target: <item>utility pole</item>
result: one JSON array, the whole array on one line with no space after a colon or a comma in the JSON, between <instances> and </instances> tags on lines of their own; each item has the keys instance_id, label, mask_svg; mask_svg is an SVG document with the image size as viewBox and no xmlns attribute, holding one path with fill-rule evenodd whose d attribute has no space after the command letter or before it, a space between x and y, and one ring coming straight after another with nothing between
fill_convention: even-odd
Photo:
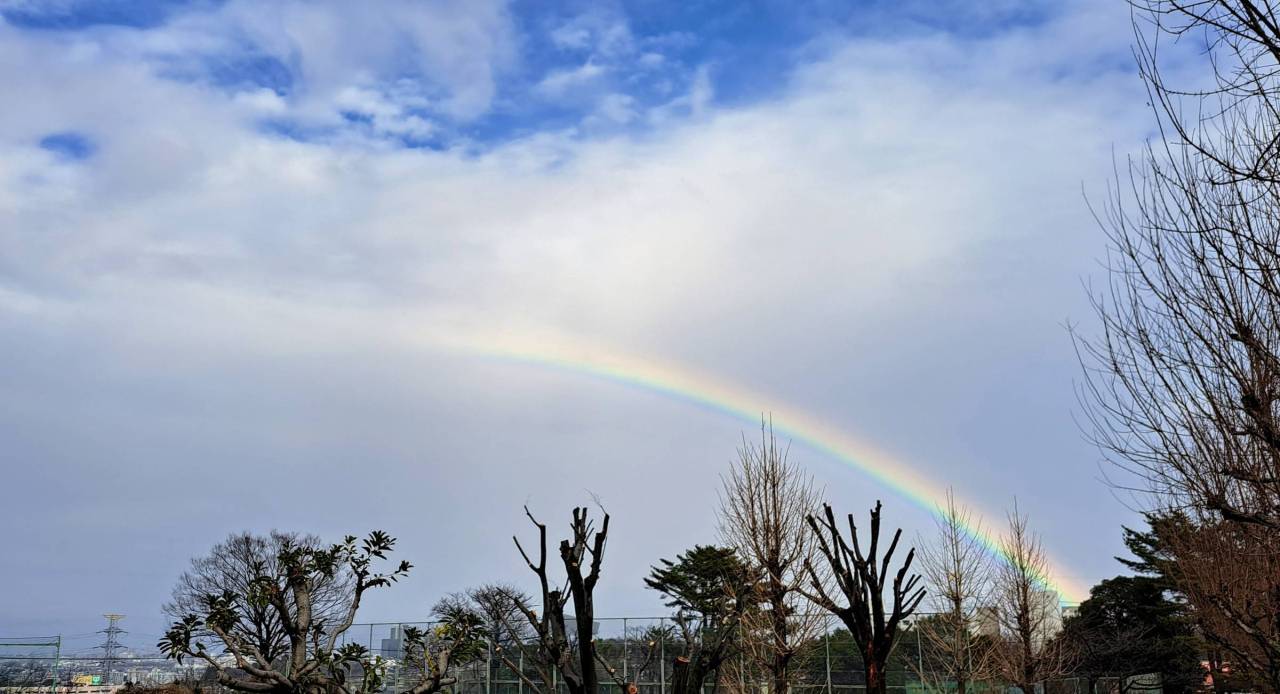
<instances>
[{"instance_id":1,"label":"utility pole","mask_svg":"<svg viewBox=\"0 0 1280 694\"><path fill-rule=\"evenodd\" d=\"M118 622L124 618L123 614L108 613L103 615L108 621L107 628L98 632L106 635L106 641L100 646L104 651L105 671L103 684L110 690L114 661L121 646L119 637L127 632L118 626Z\"/></svg>"}]
</instances>

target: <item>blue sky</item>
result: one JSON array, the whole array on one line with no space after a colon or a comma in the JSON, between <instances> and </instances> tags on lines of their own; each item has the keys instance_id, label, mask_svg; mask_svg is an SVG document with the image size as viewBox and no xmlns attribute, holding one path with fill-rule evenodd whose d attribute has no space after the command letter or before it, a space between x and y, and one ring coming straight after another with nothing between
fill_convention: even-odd
<instances>
[{"instance_id":1,"label":"blue sky","mask_svg":"<svg viewBox=\"0 0 1280 694\"><path fill-rule=\"evenodd\" d=\"M304 140L336 139L355 134L409 147L480 147L549 130L593 134L622 131L640 134L671 117L687 116L702 106L739 106L774 97L785 88L790 71L826 50L830 41L857 35L920 35L936 31L973 36L1038 24L1048 16L1039 3L948 11L927 3L625 2L477 4L484 8L474 25L439 29L465 54L474 45L494 50L486 57L486 92L458 105L457 85L440 77L441 62L459 57L432 55L430 28L357 20L351 36L326 35L322 40L381 43L337 93L327 92L330 65L321 66L308 55L307 37L290 35L289 23L303 27L326 14L286 3L251 10L223 1L84 1L12 2L2 13L8 25L26 31L101 37L104 45L145 63L159 76L235 93L265 90L280 98L285 111L258 119L264 131ZM332 15L321 31L341 30L348 17ZM493 36L466 36L468 32L502 36L505 46L486 45ZM463 9L456 3L436 3L434 13Z\"/></svg>"},{"instance_id":2,"label":"blue sky","mask_svg":"<svg viewBox=\"0 0 1280 694\"><path fill-rule=\"evenodd\" d=\"M1151 133L1141 86L1130 64L1128 11L1122 2L767 3L241 2L169 3L0 0L0 208L0 430L8 485L24 492L0 510L7 527L24 527L0 561L0 633L90 632L106 609L127 613L140 646L160 631L159 607L187 559L234 530L284 528L336 536L378 527L401 536L404 554L423 570L367 607L367 619L418 619L439 594L522 573L509 539L527 502L550 520L596 492L613 510L615 536L599 609L632 615L661 609L638 579L656 559L716 538L714 490L745 425L648 393L488 358L464 344L559 344L572 353L625 353L703 373L830 422L955 488L994 525L1016 496L1071 579L1087 585L1118 570L1119 526L1135 516L1107 485L1073 419L1078 368L1065 324L1092 325L1084 285L1105 248L1084 198L1102 195L1114 165ZM879 497L909 534L931 530L928 513L814 451L796 450L840 509L865 510Z\"/></svg>"}]
</instances>

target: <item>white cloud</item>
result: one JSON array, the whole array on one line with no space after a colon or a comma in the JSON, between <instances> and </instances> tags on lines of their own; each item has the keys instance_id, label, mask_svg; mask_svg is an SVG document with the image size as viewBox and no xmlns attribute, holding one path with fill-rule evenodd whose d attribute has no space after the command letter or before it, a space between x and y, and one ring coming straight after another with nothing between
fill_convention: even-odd
<instances>
[{"instance_id":1,"label":"white cloud","mask_svg":"<svg viewBox=\"0 0 1280 694\"><path fill-rule=\"evenodd\" d=\"M174 14L165 24L149 28L99 27L53 39L79 52L86 62L115 61L202 83L214 78L253 80L254 62L274 61L292 76L293 83L282 101L290 117L305 125L329 126L341 123L339 99L354 90L380 90L384 99L395 100L403 110L427 102L440 115L466 124L491 110L501 76L512 67L517 47L513 22L502 0L424 3L407 0L373 0L361 3L285 1L268 3L234 0ZM223 67L228 75L208 74Z\"/></svg>"},{"instance_id":2,"label":"white cloud","mask_svg":"<svg viewBox=\"0 0 1280 694\"><path fill-rule=\"evenodd\" d=\"M768 101L717 108L708 72L667 107L645 114L655 128L639 136L586 137L549 131L475 151L409 151L354 141L296 142L262 132L255 118L281 108L281 97L166 81L112 32L74 39L0 27L0 86L23 97L0 111L0 350L14 367L1 375L0 411L65 480L89 479L104 464L153 491L132 510L151 521L196 479L195 462L220 465L227 480L251 470L280 483L291 469L336 482L316 489L320 505L219 486L247 510L235 523L337 526L371 523L423 528L423 513L454 521L458 546L490 546L465 522L477 498L516 508L532 484L574 479L538 493L557 502L589 484L641 519L656 499L680 511L646 518L615 575L637 575L666 549L663 538L687 539L733 441L714 459L708 436L731 435L740 425L569 385L544 373L450 360L421 347L437 336L544 331L664 357L820 410L972 491L1097 493L1072 460L1087 454L1070 423L1069 349L1058 323L1081 304L1077 282L1101 248L1078 190L1109 172L1110 157L1139 143L1147 124L1139 84L1126 69L1069 70L1075 65L1118 65L1127 48L1104 30L1126 17L1121 7L1109 14L1069 13L1054 23L977 40L929 34L906 40L840 39ZM152 40L174 40L201 22L231 23L307 75L308 92L282 100L321 121L353 108L389 132L431 132L412 105L437 102L463 117L487 109L508 47L484 34L507 30L502 8L471 2L409 18L399 3L374 19L357 7L282 3L263 13L235 2ZM391 37L402 29L420 50L413 58L447 76L439 94L421 84L388 91ZM90 132L101 149L81 164L58 162L34 144L54 129ZM551 97L601 77L606 66L589 61L543 87ZM1079 536L1080 521L1115 527L1102 512L1090 520L1044 518L1051 547ZM596 103L602 116L627 123L638 108L623 94ZM829 489L858 505L876 490L832 474ZM185 529L218 527L221 510L196 507L181 519ZM318 514L348 502L354 507L339 519ZM629 416L601 416L602 401ZM1097 554L1068 548L1068 559Z\"/></svg>"},{"instance_id":3,"label":"white cloud","mask_svg":"<svg viewBox=\"0 0 1280 694\"><path fill-rule=\"evenodd\" d=\"M625 94L613 93L605 96L601 101L597 109L596 114L610 122L618 124L626 124L635 120L638 116L635 106L635 99Z\"/></svg>"},{"instance_id":4,"label":"white cloud","mask_svg":"<svg viewBox=\"0 0 1280 694\"><path fill-rule=\"evenodd\" d=\"M554 70L548 74L535 85L535 91L546 98L561 98L574 91L586 88L595 84L608 72L605 67L593 61L588 61L575 68Z\"/></svg>"},{"instance_id":5,"label":"white cloud","mask_svg":"<svg viewBox=\"0 0 1280 694\"><path fill-rule=\"evenodd\" d=\"M640 66L650 69L657 68L665 63L665 58L662 54L654 52L647 52L640 56L637 62Z\"/></svg>"},{"instance_id":6,"label":"white cloud","mask_svg":"<svg viewBox=\"0 0 1280 694\"><path fill-rule=\"evenodd\" d=\"M588 52L598 57L607 59L628 54L634 50L635 40L625 18L615 13L597 9L593 11L580 14L557 26L548 33L553 44L562 49Z\"/></svg>"}]
</instances>

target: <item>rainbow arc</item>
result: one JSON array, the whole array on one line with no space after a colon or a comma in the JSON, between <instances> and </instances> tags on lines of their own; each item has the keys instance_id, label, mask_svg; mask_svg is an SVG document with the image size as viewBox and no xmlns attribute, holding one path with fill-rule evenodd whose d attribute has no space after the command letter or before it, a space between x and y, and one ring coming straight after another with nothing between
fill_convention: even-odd
<instances>
[{"instance_id":1,"label":"rainbow arc","mask_svg":"<svg viewBox=\"0 0 1280 694\"><path fill-rule=\"evenodd\" d=\"M923 476L904 461L798 408L779 405L774 399L702 373L650 359L626 355L613 350L524 336L517 339L502 337L453 343L461 351L516 363L551 369L641 389L757 426L765 413L771 417L775 433L866 475L894 493L938 517L945 498L946 488ZM1059 564L1050 558L1049 574L1036 577L1043 587L1056 593L1063 603L1079 602L1088 592L1064 577ZM978 517L963 529L995 557L1006 560L998 537L989 531ZM977 514L979 507L956 499Z\"/></svg>"}]
</instances>

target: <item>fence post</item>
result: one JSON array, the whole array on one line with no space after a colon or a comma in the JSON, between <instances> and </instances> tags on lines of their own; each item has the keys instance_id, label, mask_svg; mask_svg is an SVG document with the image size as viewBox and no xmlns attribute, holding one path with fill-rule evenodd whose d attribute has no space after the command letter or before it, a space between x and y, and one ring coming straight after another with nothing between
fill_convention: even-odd
<instances>
[{"instance_id":1,"label":"fence post","mask_svg":"<svg viewBox=\"0 0 1280 694\"><path fill-rule=\"evenodd\" d=\"M629 636L627 626L627 618L624 617L622 621L623 623L623 654L622 671L623 679L626 680L628 675L628 659Z\"/></svg>"},{"instance_id":2,"label":"fence post","mask_svg":"<svg viewBox=\"0 0 1280 694\"><path fill-rule=\"evenodd\" d=\"M659 621L659 647L660 651L659 660L660 667L659 678L659 690L660 694L666 694L666 681L665 664L666 660L665 651L665 642L667 633L665 625L665 616Z\"/></svg>"},{"instance_id":3,"label":"fence post","mask_svg":"<svg viewBox=\"0 0 1280 694\"><path fill-rule=\"evenodd\" d=\"M924 682L924 676L922 650L922 634L919 627L919 619L913 619L912 629L915 635L918 669L918 678L921 691L923 692L925 687Z\"/></svg>"},{"instance_id":4,"label":"fence post","mask_svg":"<svg viewBox=\"0 0 1280 694\"><path fill-rule=\"evenodd\" d=\"M60 661L62 638L60 634L56 639L54 664L52 669L51 694L57 694L58 680L58 674Z\"/></svg>"},{"instance_id":5,"label":"fence post","mask_svg":"<svg viewBox=\"0 0 1280 694\"><path fill-rule=\"evenodd\" d=\"M825 663L827 694L833 694L833 689L831 666L830 635L830 617L825 615L823 620L824 634Z\"/></svg>"}]
</instances>

